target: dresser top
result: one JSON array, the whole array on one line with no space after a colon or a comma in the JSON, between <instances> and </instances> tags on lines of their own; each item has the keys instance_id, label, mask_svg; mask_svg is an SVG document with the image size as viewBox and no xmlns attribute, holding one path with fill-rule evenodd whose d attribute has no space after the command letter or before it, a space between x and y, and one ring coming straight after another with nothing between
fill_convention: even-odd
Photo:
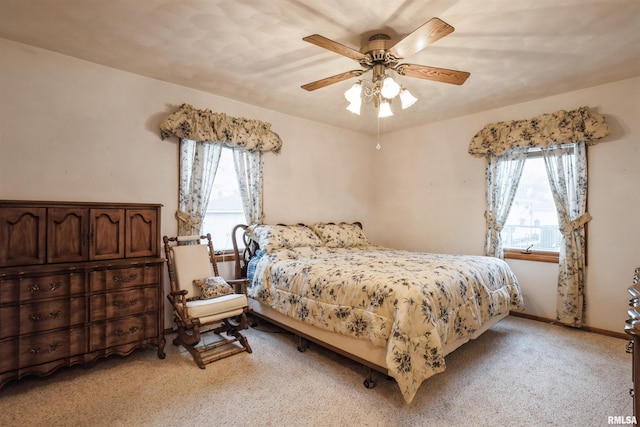
<instances>
[{"instance_id":1,"label":"dresser top","mask_svg":"<svg viewBox=\"0 0 640 427\"><path fill-rule=\"evenodd\" d=\"M103 202L91 202L69 201L45 201L23 200L0 200L0 207L27 206L50 207L95 207L97 206L105 208L109 207L116 208L138 208L142 207L153 208L158 208L163 206L157 203L135 203Z\"/></svg>"}]
</instances>

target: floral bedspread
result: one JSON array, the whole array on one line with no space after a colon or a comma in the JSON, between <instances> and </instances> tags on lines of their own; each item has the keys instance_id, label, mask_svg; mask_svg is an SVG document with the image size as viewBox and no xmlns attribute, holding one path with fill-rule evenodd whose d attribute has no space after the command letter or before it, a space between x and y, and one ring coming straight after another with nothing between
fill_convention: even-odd
<instances>
[{"instance_id":1,"label":"floral bedspread","mask_svg":"<svg viewBox=\"0 0 640 427\"><path fill-rule=\"evenodd\" d=\"M371 246L363 248L301 247L290 249L279 249L263 257L257 265L249 296L262 301L281 313L323 329L369 340L375 345L387 348L386 362L391 376L395 378L406 401L411 403L421 383L427 378L445 369L443 347L452 340L469 337L491 318L523 306L523 299L516 277L504 261L492 257L448 255L411 252Z\"/></svg>"}]
</instances>

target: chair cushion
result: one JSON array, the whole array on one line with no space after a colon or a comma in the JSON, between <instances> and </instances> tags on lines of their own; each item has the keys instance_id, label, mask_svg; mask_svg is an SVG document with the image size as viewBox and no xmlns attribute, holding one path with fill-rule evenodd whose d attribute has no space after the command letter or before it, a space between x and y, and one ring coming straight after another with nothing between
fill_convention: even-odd
<instances>
[{"instance_id":1,"label":"chair cushion","mask_svg":"<svg viewBox=\"0 0 640 427\"><path fill-rule=\"evenodd\" d=\"M196 298L201 296L200 289L193 281L207 277L213 276L213 270L209 256L208 247L205 245L187 245L172 247L173 258L177 284L179 289L188 291L187 298Z\"/></svg>"},{"instance_id":2,"label":"chair cushion","mask_svg":"<svg viewBox=\"0 0 640 427\"><path fill-rule=\"evenodd\" d=\"M201 322L205 323L211 320L216 320L241 314L244 307L248 305L246 294L230 294L215 298L190 301L187 302L188 312L190 318L200 318Z\"/></svg>"},{"instance_id":3,"label":"chair cushion","mask_svg":"<svg viewBox=\"0 0 640 427\"><path fill-rule=\"evenodd\" d=\"M214 298L234 293L233 289L225 280L225 279L219 276L212 276L201 279L194 280L194 284L198 286L202 295L202 299L207 299Z\"/></svg>"}]
</instances>

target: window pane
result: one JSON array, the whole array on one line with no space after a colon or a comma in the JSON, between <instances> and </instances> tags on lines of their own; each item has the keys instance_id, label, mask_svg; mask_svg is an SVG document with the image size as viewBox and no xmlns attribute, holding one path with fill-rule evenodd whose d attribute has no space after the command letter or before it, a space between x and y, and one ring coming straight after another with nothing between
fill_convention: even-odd
<instances>
[{"instance_id":1,"label":"window pane","mask_svg":"<svg viewBox=\"0 0 640 427\"><path fill-rule=\"evenodd\" d=\"M237 181L233 160L233 153L231 149L223 147L220 159L208 205L203 225L203 233L211 233L215 250L232 249L233 245L231 238L232 229L236 225L245 222L245 217Z\"/></svg>"},{"instance_id":2,"label":"window pane","mask_svg":"<svg viewBox=\"0 0 640 427\"><path fill-rule=\"evenodd\" d=\"M558 229L558 221L557 214L546 172L543 158L538 156L527 158L512 207L502 232L503 248L526 249L531 246L531 250L552 251L559 251L560 233Z\"/></svg>"}]
</instances>

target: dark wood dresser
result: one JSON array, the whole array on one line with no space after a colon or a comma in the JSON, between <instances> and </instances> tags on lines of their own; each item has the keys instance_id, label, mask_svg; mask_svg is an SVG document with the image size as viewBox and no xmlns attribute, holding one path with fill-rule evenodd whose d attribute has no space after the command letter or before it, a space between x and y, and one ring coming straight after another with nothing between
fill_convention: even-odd
<instances>
[{"instance_id":1,"label":"dark wood dresser","mask_svg":"<svg viewBox=\"0 0 640 427\"><path fill-rule=\"evenodd\" d=\"M627 320L624 331L632 337L626 351L632 354L632 379L633 387L630 391L633 401L633 414L636 418L640 418L640 326L640 267L635 269L633 284L627 289L631 296L630 301L631 308L628 311L629 318Z\"/></svg>"},{"instance_id":2,"label":"dark wood dresser","mask_svg":"<svg viewBox=\"0 0 640 427\"><path fill-rule=\"evenodd\" d=\"M138 348L150 345L157 347L158 357L164 359L163 294L164 259L159 257L161 204L151 204L8 201L0 201L0 388L8 381L31 374L46 375L63 366L92 363L98 358L116 354L124 356Z\"/></svg>"}]
</instances>

